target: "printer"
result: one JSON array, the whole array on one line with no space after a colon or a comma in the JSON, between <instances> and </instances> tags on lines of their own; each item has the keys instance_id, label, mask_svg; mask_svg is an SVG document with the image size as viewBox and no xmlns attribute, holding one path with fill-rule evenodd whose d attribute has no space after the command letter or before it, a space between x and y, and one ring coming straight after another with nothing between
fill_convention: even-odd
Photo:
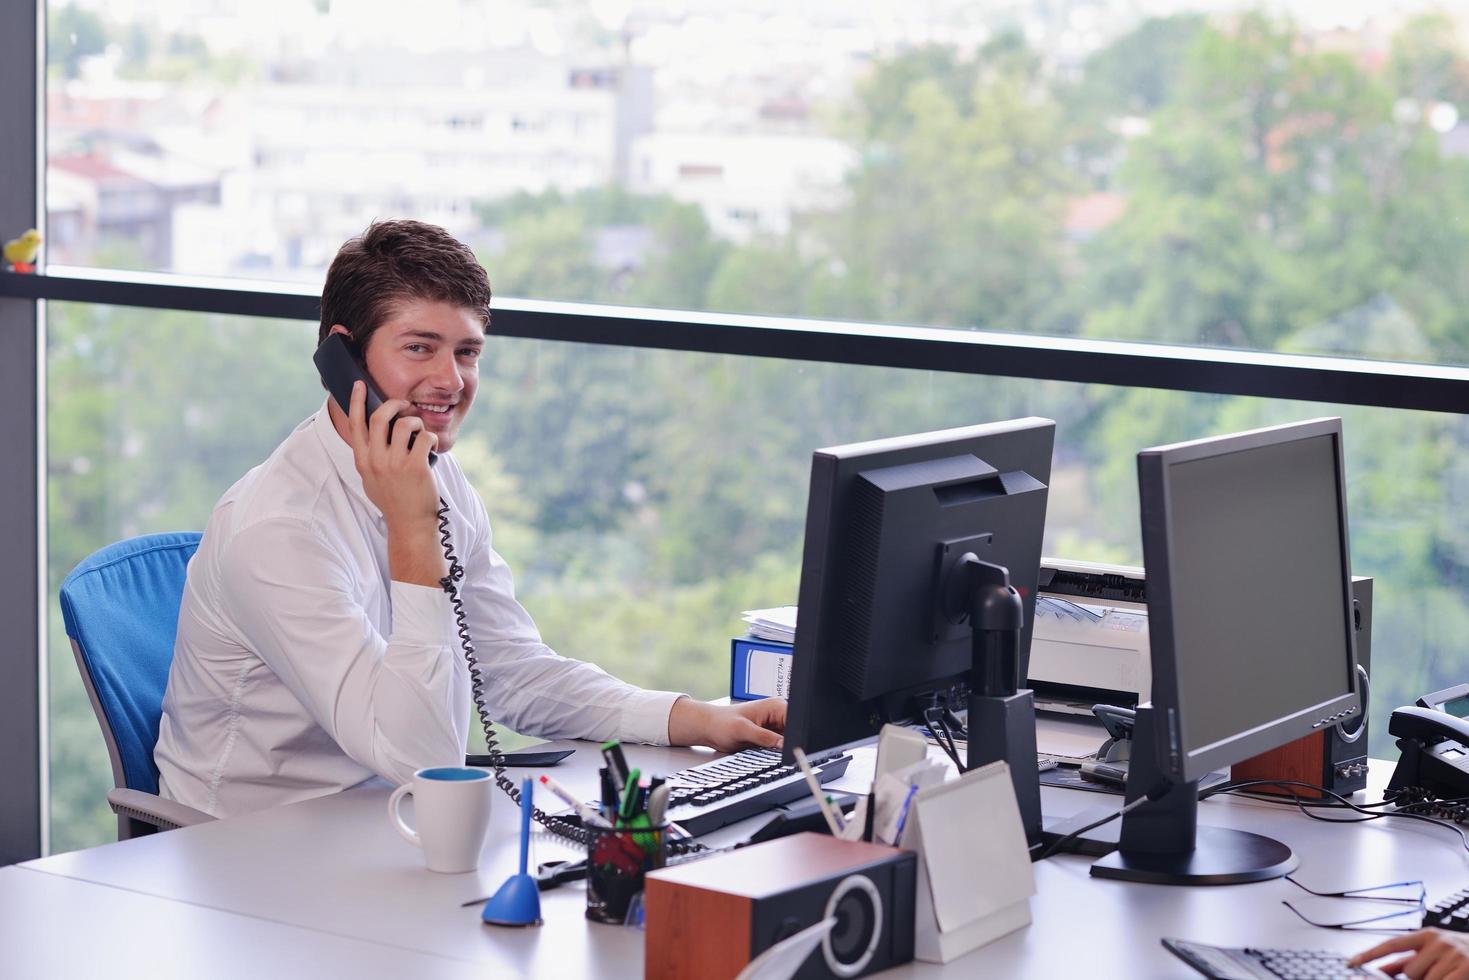
<instances>
[{"instance_id":1,"label":"printer","mask_svg":"<svg viewBox=\"0 0 1469 980\"><path fill-rule=\"evenodd\" d=\"M1144 570L1138 567L1079 562L1043 557L1038 582L1027 683L1035 692L1037 710L1090 716L1093 703L1104 703L1130 707L1150 699L1151 668Z\"/></svg>"}]
</instances>

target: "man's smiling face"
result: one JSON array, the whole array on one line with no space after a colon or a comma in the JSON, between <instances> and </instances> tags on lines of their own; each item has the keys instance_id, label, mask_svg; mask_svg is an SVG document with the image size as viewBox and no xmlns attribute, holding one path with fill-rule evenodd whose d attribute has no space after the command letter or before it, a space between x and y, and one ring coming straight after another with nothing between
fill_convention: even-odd
<instances>
[{"instance_id":1,"label":"man's smiling face","mask_svg":"<svg viewBox=\"0 0 1469 980\"><path fill-rule=\"evenodd\" d=\"M368 338L365 353L367 371L384 399L401 398L411 403L400 415L421 417L426 430L437 435L437 452L450 451L476 394L479 377L479 360L485 343L483 323L474 310L439 301L414 298L396 301L387 319Z\"/></svg>"}]
</instances>

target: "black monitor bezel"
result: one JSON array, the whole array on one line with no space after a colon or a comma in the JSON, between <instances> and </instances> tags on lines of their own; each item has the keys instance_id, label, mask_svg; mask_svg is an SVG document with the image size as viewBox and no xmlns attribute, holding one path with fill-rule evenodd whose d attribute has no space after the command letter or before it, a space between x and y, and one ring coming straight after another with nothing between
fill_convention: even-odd
<instances>
[{"instance_id":1,"label":"black monitor bezel","mask_svg":"<svg viewBox=\"0 0 1469 980\"><path fill-rule=\"evenodd\" d=\"M803 717L798 705L815 703L828 638L825 620L836 612L824 609L831 575L839 559L833 550L837 546L836 527L847 504L834 498L842 482L856 472L921 460L936 447L1009 436L1024 438L1044 429L1050 431L1043 474L1034 474L1049 486L1054 455L1055 420L1033 416L823 448L813 451L798 601L798 620L794 646L790 704L785 735L785 755L789 761L793 747L803 747L812 758L819 758L871 740L881 727L877 719L853 719L852 737L812 748L809 744L813 719ZM1021 645L1020 678L1024 678L1028 669L1028 645ZM1009 452L999 462L1011 465Z\"/></svg>"},{"instance_id":2,"label":"black monitor bezel","mask_svg":"<svg viewBox=\"0 0 1469 980\"><path fill-rule=\"evenodd\" d=\"M1185 783L1326 728L1361 712L1352 593L1342 426L1340 417L1328 417L1147 449L1138 454L1139 499L1148 597L1152 677L1152 704L1159 713L1165 737L1158 739L1159 765L1171 778ZM1186 709L1179 686L1172 605L1171 560L1168 529L1172 510L1167 471L1175 465L1252 450L1324 437L1332 438L1336 464L1337 513L1341 545L1343 632L1351 654L1347 670L1351 690L1274 720L1202 746L1184 746L1179 717Z\"/></svg>"}]
</instances>

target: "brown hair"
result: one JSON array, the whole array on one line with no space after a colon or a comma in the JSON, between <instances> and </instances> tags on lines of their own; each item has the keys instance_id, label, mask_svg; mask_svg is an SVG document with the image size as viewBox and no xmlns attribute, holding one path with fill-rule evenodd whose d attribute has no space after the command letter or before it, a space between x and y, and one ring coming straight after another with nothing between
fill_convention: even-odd
<instances>
[{"instance_id":1,"label":"brown hair","mask_svg":"<svg viewBox=\"0 0 1469 980\"><path fill-rule=\"evenodd\" d=\"M470 249L437 226L409 219L374 221L361 236L350 239L339 250L328 271L322 294L318 344L325 339L334 323L347 326L355 343L363 348L370 336L392 314L397 303L414 298L438 301L474 310L487 330L489 326L491 290L487 274Z\"/></svg>"}]
</instances>

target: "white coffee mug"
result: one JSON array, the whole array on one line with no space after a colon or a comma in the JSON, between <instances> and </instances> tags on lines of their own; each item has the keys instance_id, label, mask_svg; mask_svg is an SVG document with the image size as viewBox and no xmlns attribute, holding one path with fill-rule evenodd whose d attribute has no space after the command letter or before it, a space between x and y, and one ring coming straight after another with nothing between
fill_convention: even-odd
<instances>
[{"instance_id":1,"label":"white coffee mug","mask_svg":"<svg viewBox=\"0 0 1469 980\"><path fill-rule=\"evenodd\" d=\"M476 870L487 837L494 780L486 770L463 767L437 767L417 770L410 783L399 786L390 797L388 807L390 821L403 837L423 850L428 869L435 872L460 873ZM414 798L416 831L404 822L400 810L401 800L410 793Z\"/></svg>"}]
</instances>

